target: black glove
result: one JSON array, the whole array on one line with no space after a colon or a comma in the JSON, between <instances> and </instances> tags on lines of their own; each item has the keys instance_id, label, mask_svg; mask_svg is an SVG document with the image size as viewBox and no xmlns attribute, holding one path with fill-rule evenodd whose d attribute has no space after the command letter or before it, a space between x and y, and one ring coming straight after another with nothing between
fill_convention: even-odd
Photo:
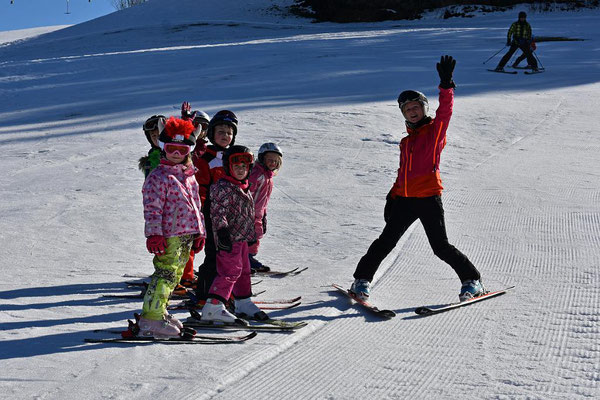
<instances>
[{"instance_id":1,"label":"black glove","mask_svg":"<svg viewBox=\"0 0 600 400\"><path fill-rule=\"evenodd\" d=\"M511 44L510 38L508 41L507 39L506 46L510 46Z\"/></svg>"},{"instance_id":2,"label":"black glove","mask_svg":"<svg viewBox=\"0 0 600 400\"><path fill-rule=\"evenodd\" d=\"M457 62L449 55L441 56L440 62L436 64L437 71L440 77L440 87L445 89L454 88L455 85L452 79L453 71Z\"/></svg>"},{"instance_id":3,"label":"black glove","mask_svg":"<svg viewBox=\"0 0 600 400\"><path fill-rule=\"evenodd\" d=\"M217 231L217 248L218 250L222 250L226 252L231 252L232 248L232 244L230 236L228 231L226 228L222 228Z\"/></svg>"},{"instance_id":4,"label":"black glove","mask_svg":"<svg viewBox=\"0 0 600 400\"><path fill-rule=\"evenodd\" d=\"M263 231L263 235L266 234L267 228L267 220L266 215L265 213L262 219L262 225Z\"/></svg>"}]
</instances>

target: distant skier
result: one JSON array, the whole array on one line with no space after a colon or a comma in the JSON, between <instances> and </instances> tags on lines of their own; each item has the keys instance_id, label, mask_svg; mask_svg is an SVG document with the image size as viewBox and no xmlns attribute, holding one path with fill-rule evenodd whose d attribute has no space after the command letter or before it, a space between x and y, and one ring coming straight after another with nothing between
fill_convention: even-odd
<instances>
[{"instance_id":1,"label":"distant skier","mask_svg":"<svg viewBox=\"0 0 600 400\"><path fill-rule=\"evenodd\" d=\"M437 66L437 70L440 77L439 92L439 106L433 119L427 115L429 102L423 93L411 90L404 91L399 96L398 101L400 109L404 117L408 136L402 139L400 145L400 164L396 181L386 198L384 213L385 226L380 236L372 243L367 252L358 263L354 275L355 280L350 289L357 297L365 300L369 298L371 282L382 261L393 249L403 234L417 219L421 221L435 255L450 265L458 275L462 284L459 296L461 301L484 294L485 290L480 281L480 274L468 258L448 242L441 195L443 189L440 174L440 155L446 143L446 133L452 113L455 84L452 78L455 62L451 56L443 56Z\"/></svg>"},{"instance_id":2,"label":"distant skier","mask_svg":"<svg viewBox=\"0 0 600 400\"><path fill-rule=\"evenodd\" d=\"M273 188L273 178L282 166L282 151L277 144L269 142L260 146L258 153L258 161L253 168L249 178L250 188L255 204L255 222L256 242L252 243L249 248L249 254L252 271L267 272L271 270L255 258L258 252L260 244L260 240L267 231L267 207Z\"/></svg>"},{"instance_id":3,"label":"distant skier","mask_svg":"<svg viewBox=\"0 0 600 400\"><path fill-rule=\"evenodd\" d=\"M526 20L526 12L521 11L518 16L518 20L510 25L507 35L507 41L506 46L510 46L509 50L503 57L495 69L495 71L503 71L505 66L513 55L517 49L521 49L533 71L538 71L538 67L537 62L531 51L532 31L530 24Z\"/></svg>"},{"instance_id":4,"label":"distant skier","mask_svg":"<svg viewBox=\"0 0 600 400\"><path fill-rule=\"evenodd\" d=\"M197 184L194 174L195 170L191 161L190 152L196 141L196 130L191 122L171 117L166 123L159 137L159 144L162 151L160 163L147 177L142 190L144 210L146 243L148 251L155 255L153 262L155 270L144 297L142 313L139 322L141 336L153 336L158 338L178 336L183 325L175 318L169 315L166 310L168 299L175 287L179 282L191 250L200 251L204 246L205 230Z\"/></svg>"}]
</instances>

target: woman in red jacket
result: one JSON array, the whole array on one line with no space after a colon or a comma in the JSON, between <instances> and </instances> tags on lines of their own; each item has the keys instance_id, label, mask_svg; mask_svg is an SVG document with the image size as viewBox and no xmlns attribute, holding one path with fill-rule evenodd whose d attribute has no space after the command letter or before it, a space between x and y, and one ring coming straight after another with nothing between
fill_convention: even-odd
<instances>
[{"instance_id":1,"label":"woman in red jacket","mask_svg":"<svg viewBox=\"0 0 600 400\"><path fill-rule=\"evenodd\" d=\"M441 153L446 143L446 132L452 113L455 84L452 79L453 70L456 63L451 56L443 56L437 66L440 79L439 106L433 119L427 115L428 109L428 101L422 93L411 90L403 91L398 99L400 109L405 119L408 136L402 139L400 145L400 163L397 179L387 197L384 212L385 226L381 235L372 243L367 252L358 263L354 276L355 280L350 290L358 297L367 300L370 293L370 283L384 258L392 251L403 234L417 219L421 220L434 254L450 265L460 278L462 285L459 297L461 301L484 294L485 290L480 281L480 274L466 256L448 242L445 226L444 213L441 197L442 187L439 169Z\"/></svg>"}]
</instances>

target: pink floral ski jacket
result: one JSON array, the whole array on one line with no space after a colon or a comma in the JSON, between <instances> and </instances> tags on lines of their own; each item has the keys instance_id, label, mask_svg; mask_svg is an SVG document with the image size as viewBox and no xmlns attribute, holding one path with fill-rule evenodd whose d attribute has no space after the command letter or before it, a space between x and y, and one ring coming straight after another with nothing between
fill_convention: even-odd
<instances>
[{"instance_id":1,"label":"pink floral ski jacket","mask_svg":"<svg viewBox=\"0 0 600 400\"><path fill-rule=\"evenodd\" d=\"M191 165L177 164L172 166L167 162L162 161L160 165L151 172L146 179L142 189L145 221L145 237L159 235L166 238L192 234L199 234L204 237L206 236L203 216L200 210L200 201L198 184L194 176L195 168Z\"/></svg>"}]
</instances>

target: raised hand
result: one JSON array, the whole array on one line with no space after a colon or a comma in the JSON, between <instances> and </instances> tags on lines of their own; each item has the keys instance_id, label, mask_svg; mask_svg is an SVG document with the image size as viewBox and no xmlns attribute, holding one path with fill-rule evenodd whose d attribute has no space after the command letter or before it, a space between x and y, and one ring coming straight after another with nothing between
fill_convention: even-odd
<instances>
[{"instance_id":1,"label":"raised hand","mask_svg":"<svg viewBox=\"0 0 600 400\"><path fill-rule=\"evenodd\" d=\"M436 64L436 66L440 79L440 87L447 89L456 87L453 81L453 71L455 67L456 63L452 56L445 55L441 57L440 62Z\"/></svg>"}]
</instances>

